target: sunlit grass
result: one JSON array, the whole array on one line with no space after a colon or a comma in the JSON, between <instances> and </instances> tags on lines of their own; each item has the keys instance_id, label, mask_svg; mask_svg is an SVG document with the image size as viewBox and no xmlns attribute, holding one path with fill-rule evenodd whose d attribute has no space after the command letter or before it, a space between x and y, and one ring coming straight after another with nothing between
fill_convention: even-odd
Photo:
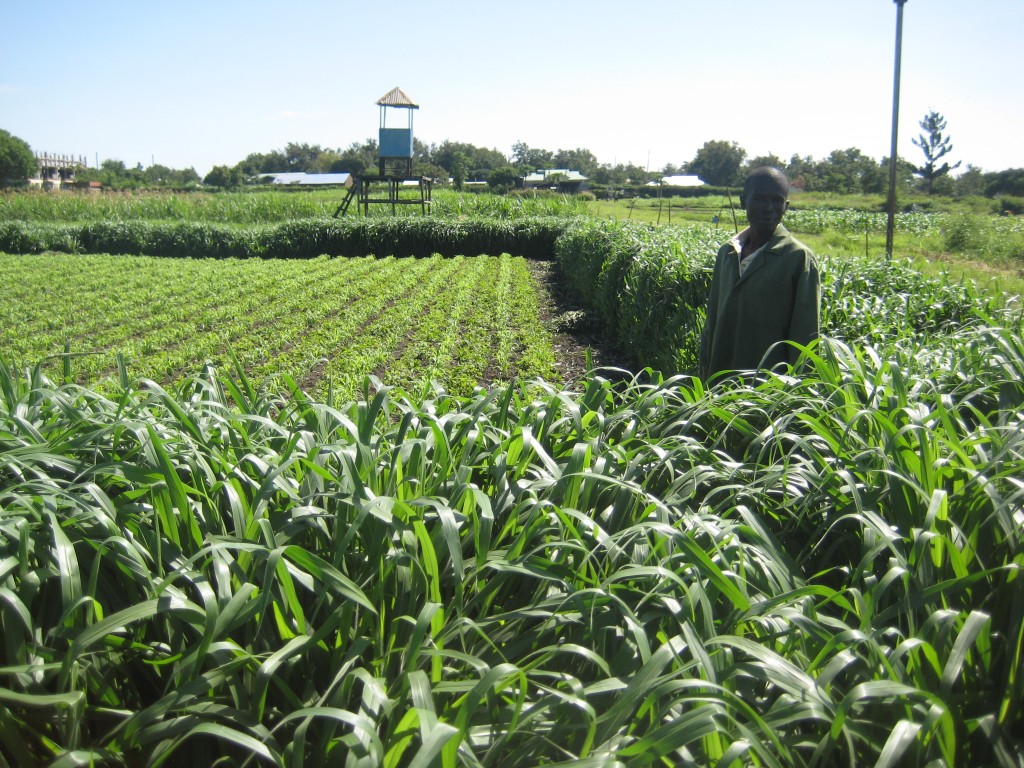
<instances>
[{"instance_id":1,"label":"sunlit grass","mask_svg":"<svg viewBox=\"0 0 1024 768\"><path fill-rule=\"evenodd\" d=\"M253 369L230 350L262 338L292 350L336 332L360 347L420 322L430 337L393 348L397 362L456 374L493 344L492 367L507 365L514 345L502 328L532 309L520 259L501 258L494 273L479 260L338 259L202 261L191 274L177 260L78 255L5 257L7 327L31 317L32 330L4 343L25 345L74 321L94 331L150 339L139 359L125 357L129 342L111 343L103 387L73 383L92 358L58 354L53 369L0 355L0 761L6 765L416 765L1017 766L1024 757L1024 480L1024 355L1019 316L965 282L930 279L905 261L821 250L826 295L822 341L806 350L795 374L729 379L711 388L690 375L667 378L653 370L591 372L574 392L511 372L501 385L399 386L374 375L318 392L279 365ZM702 290L719 231L517 218L466 229L456 215L409 228L384 218L358 231L365 242L483 247L498 235L554 255L578 291L641 359L685 360L699 326ZM227 230L199 220L158 227L144 219L76 229L108 242L220 248ZM266 256L312 255L357 242L311 218L265 226L247 242ZM257 327L220 340L227 353L213 366L183 355L165 379L136 369L185 327L182 351L203 343L192 321L225 331L241 317ZM365 294L394 315L370 335L366 319L388 313L346 303L347 291ZM497 305L491 324L470 330L463 321L482 305ZM828 237L859 237L854 226L820 224ZM185 275L169 288L148 279L161 271ZM178 304L191 314L163 322L161 313ZM439 283L451 288L443 302L425 299Z\"/></svg>"},{"instance_id":2,"label":"sunlit grass","mask_svg":"<svg viewBox=\"0 0 1024 768\"><path fill-rule=\"evenodd\" d=\"M126 379L110 397L0 366L2 620L5 628L0 748L12 763L30 765L58 758L117 763L169 758L178 763L216 753L278 764L364 758L369 764L520 765L579 760L649 764L990 764L1013 754L1022 705L1024 434L1020 414L1024 358L1019 336L995 330L961 333L931 348L910 342L887 356L830 343L808 358L808 375L705 390L697 379L637 382L618 388L596 375L579 395L512 384L458 399L439 392L421 401L369 381L364 398L332 407L209 370L174 391Z\"/></svg>"}]
</instances>

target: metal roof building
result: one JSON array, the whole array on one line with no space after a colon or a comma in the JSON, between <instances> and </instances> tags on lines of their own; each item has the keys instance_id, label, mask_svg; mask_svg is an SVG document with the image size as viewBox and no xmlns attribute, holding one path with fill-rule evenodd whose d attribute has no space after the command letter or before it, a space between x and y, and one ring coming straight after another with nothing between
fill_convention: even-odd
<instances>
[{"instance_id":1,"label":"metal roof building","mask_svg":"<svg viewBox=\"0 0 1024 768\"><path fill-rule=\"evenodd\" d=\"M272 185L349 185L351 181L351 173L316 173L294 172L282 172L280 173L267 173L259 174L260 178L269 178Z\"/></svg>"}]
</instances>

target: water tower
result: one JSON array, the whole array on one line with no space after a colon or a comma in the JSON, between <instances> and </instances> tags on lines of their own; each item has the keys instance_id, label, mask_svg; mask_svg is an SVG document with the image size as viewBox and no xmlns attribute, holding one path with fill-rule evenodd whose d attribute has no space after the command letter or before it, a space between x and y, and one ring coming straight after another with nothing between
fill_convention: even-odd
<instances>
[{"instance_id":1,"label":"water tower","mask_svg":"<svg viewBox=\"0 0 1024 768\"><path fill-rule=\"evenodd\" d=\"M352 175L347 195L334 213L334 217L345 214L354 200L357 212L361 208L364 215L368 215L370 204L390 205L393 214L400 205L419 205L425 215L430 209L433 178L413 175L413 110L420 108L398 86L379 99L380 118L378 154L378 174ZM405 127L395 127L394 110L406 110ZM389 115L392 119L392 125L388 126Z\"/></svg>"},{"instance_id":2,"label":"water tower","mask_svg":"<svg viewBox=\"0 0 1024 768\"><path fill-rule=\"evenodd\" d=\"M413 151L413 110L420 108L401 88L395 87L376 102L380 108L379 149L379 171L381 176L400 176L404 178L412 177ZM394 116L394 110L403 110L407 113L406 120L406 127L387 127L389 109ZM392 126L399 121L393 120Z\"/></svg>"}]
</instances>

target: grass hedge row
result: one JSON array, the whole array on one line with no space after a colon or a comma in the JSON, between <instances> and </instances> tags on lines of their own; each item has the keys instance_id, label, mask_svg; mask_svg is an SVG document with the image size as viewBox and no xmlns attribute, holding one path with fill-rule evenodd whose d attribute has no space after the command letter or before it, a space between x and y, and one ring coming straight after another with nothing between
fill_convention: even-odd
<instances>
[{"instance_id":1,"label":"grass hedge row","mask_svg":"<svg viewBox=\"0 0 1024 768\"><path fill-rule=\"evenodd\" d=\"M388 255L422 257L438 254L449 256L510 253L534 259L551 259L555 240L566 226L566 219L552 216L505 220L483 217L464 219L428 218L308 219L251 227L204 222L109 221L80 224L54 224L20 221L0 222L0 251L11 253L37 253L46 251L210 258L312 258L323 255L340 256Z\"/></svg>"}]
</instances>

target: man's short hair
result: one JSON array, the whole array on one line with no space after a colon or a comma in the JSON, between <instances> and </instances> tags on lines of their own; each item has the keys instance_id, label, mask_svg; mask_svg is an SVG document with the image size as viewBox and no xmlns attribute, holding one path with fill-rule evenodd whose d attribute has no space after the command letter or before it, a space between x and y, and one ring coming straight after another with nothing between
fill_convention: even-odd
<instances>
[{"instance_id":1,"label":"man's short hair","mask_svg":"<svg viewBox=\"0 0 1024 768\"><path fill-rule=\"evenodd\" d=\"M757 181L764 180L768 180L774 184L778 185L783 193L783 197L788 199L790 185L787 177L780 169L769 166L761 166L750 172L745 181L743 189L743 198L745 199L751 186Z\"/></svg>"}]
</instances>

